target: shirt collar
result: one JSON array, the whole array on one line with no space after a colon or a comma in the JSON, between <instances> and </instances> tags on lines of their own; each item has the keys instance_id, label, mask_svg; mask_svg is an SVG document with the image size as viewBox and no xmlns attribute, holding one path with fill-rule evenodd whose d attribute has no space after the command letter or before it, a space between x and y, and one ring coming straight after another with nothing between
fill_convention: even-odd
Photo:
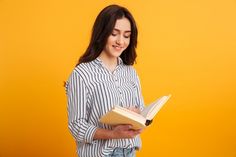
<instances>
[{"instance_id":1,"label":"shirt collar","mask_svg":"<svg viewBox=\"0 0 236 157\"><path fill-rule=\"evenodd\" d=\"M103 64L102 60L98 57L94 60L97 65L99 65L103 66ZM121 57L118 57L118 65L117 66L124 64L123 63L123 59L122 61Z\"/></svg>"},{"instance_id":2,"label":"shirt collar","mask_svg":"<svg viewBox=\"0 0 236 157\"><path fill-rule=\"evenodd\" d=\"M123 60L119 57L118 58L118 65L119 65L123 64Z\"/></svg>"}]
</instances>

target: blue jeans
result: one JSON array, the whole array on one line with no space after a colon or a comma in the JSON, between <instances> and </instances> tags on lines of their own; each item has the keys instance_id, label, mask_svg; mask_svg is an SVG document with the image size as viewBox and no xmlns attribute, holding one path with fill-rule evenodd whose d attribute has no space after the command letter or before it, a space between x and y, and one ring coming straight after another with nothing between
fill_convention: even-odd
<instances>
[{"instance_id":1,"label":"blue jeans","mask_svg":"<svg viewBox=\"0 0 236 157\"><path fill-rule=\"evenodd\" d=\"M135 157L135 148L115 148L113 152L111 152L113 153L105 157Z\"/></svg>"}]
</instances>

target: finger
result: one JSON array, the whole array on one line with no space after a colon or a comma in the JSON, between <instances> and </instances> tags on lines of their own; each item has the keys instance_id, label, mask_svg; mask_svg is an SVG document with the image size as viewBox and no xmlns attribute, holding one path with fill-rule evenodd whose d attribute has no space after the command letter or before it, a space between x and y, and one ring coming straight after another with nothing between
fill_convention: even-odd
<instances>
[{"instance_id":1,"label":"finger","mask_svg":"<svg viewBox=\"0 0 236 157\"><path fill-rule=\"evenodd\" d=\"M132 127L132 125L128 124L124 125L123 124L123 129L126 130L130 130Z\"/></svg>"},{"instance_id":2,"label":"finger","mask_svg":"<svg viewBox=\"0 0 236 157\"><path fill-rule=\"evenodd\" d=\"M136 106L132 106L128 109L130 110L137 113L141 113L140 108Z\"/></svg>"},{"instance_id":3,"label":"finger","mask_svg":"<svg viewBox=\"0 0 236 157\"><path fill-rule=\"evenodd\" d=\"M122 125L117 125L116 128L117 129L121 130L126 131L130 130L132 127L131 125L127 124L120 124ZM114 129L115 129L115 128L114 127Z\"/></svg>"},{"instance_id":4,"label":"finger","mask_svg":"<svg viewBox=\"0 0 236 157\"><path fill-rule=\"evenodd\" d=\"M143 131L140 129L138 130L134 130L134 134L136 134L136 135L141 133Z\"/></svg>"}]
</instances>

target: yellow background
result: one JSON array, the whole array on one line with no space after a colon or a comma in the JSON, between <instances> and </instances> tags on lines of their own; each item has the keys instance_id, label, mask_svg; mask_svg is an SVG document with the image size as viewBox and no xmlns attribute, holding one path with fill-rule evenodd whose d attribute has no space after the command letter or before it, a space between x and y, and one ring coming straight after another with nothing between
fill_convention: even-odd
<instances>
[{"instance_id":1,"label":"yellow background","mask_svg":"<svg viewBox=\"0 0 236 157\"><path fill-rule=\"evenodd\" d=\"M133 0L105 1L77 0L0 0L0 126L0 157L76 157L74 141L67 127L67 114L65 93L62 82L67 79L79 57L84 51L88 44L93 23L100 10L106 6L113 3L124 5L132 12L137 22L139 30L138 49L138 60L135 66L140 76L142 85L144 99L147 104L163 94L172 94L170 101L162 108L151 127L147 128L142 134L143 144L142 150L137 153L137 157L147 157L151 156L164 157L236 157L236 151L236 28L236 0L152 0L141 1Z\"/></svg>"}]
</instances>

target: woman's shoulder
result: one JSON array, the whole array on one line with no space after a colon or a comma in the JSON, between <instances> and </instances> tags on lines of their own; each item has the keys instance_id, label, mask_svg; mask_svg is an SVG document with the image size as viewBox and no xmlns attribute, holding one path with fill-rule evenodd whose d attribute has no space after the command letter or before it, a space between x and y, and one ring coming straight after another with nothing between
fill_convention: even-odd
<instances>
[{"instance_id":1,"label":"woman's shoulder","mask_svg":"<svg viewBox=\"0 0 236 157\"><path fill-rule=\"evenodd\" d=\"M91 63L92 62L87 62L85 63L81 63L75 66L72 72L75 73L76 73L81 76L86 76L90 74L92 72L93 66Z\"/></svg>"},{"instance_id":2,"label":"woman's shoulder","mask_svg":"<svg viewBox=\"0 0 236 157\"><path fill-rule=\"evenodd\" d=\"M84 70L90 70L94 68L95 66L95 60L91 60L93 61L79 63L76 67L77 69Z\"/></svg>"}]
</instances>

